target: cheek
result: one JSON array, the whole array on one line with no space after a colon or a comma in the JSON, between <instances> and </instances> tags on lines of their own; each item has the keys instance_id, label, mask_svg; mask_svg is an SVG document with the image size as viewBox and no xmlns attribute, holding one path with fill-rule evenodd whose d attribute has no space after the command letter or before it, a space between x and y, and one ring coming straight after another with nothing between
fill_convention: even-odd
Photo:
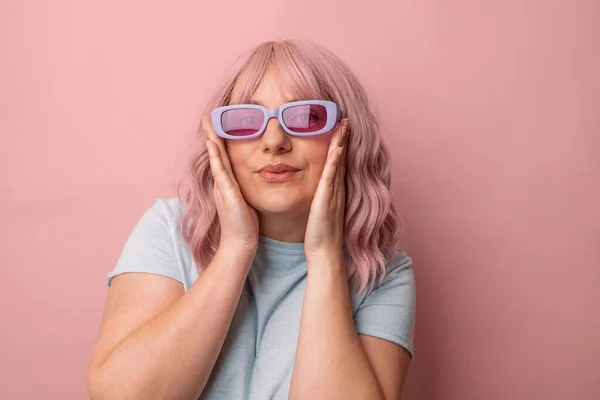
<instances>
[{"instance_id":1,"label":"cheek","mask_svg":"<svg viewBox=\"0 0 600 400\"><path fill-rule=\"evenodd\" d=\"M244 172L250 167L246 165L249 157L245 148L244 143L234 143L234 141L225 140L225 145L227 154L235 176L238 181L244 179Z\"/></svg>"},{"instance_id":2,"label":"cheek","mask_svg":"<svg viewBox=\"0 0 600 400\"><path fill-rule=\"evenodd\" d=\"M315 141L310 143L310 147L306 153L311 155L311 163L315 165L319 165L321 167L318 169L322 170L326 162L329 149L331 141L333 135L333 131L317 136Z\"/></svg>"},{"instance_id":3,"label":"cheek","mask_svg":"<svg viewBox=\"0 0 600 400\"><path fill-rule=\"evenodd\" d=\"M327 160L327 156L329 148L329 141L327 141L318 146L311 146L311 148L307 150L306 154L308 155L307 160L310 167L310 174L311 186L316 187L320 179L325 165Z\"/></svg>"},{"instance_id":4,"label":"cheek","mask_svg":"<svg viewBox=\"0 0 600 400\"><path fill-rule=\"evenodd\" d=\"M321 157L321 158L326 157L327 152L329 148L333 135L334 131L333 130L326 133L319 135L315 136L311 136L299 139L297 143L298 147L301 147L304 154L313 155Z\"/></svg>"},{"instance_id":5,"label":"cheek","mask_svg":"<svg viewBox=\"0 0 600 400\"><path fill-rule=\"evenodd\" d=\"M320 172L322 172L325 166L327 159L327 149L323 150L317 154L315 154L315 156L311 163L314 167L316 169Z\"/></svg>"}]
</instances>

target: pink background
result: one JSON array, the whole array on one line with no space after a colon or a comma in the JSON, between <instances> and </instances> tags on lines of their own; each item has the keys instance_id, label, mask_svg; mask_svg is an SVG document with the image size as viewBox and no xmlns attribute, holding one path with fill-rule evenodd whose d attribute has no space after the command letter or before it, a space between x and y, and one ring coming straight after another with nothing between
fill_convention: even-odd
<instances>
[{"instance_id":1,"label":"pink background","mask_svg":"<svg viewBox=\"0 0 600 400\"><path fill-rule=\"evenodd\" d=\"M112 268L133 225L157 197L172 196L188 143L211 91L235 57L260 41L297 33L330 47L349 63L368 88L380 111L394 156L394 188L398 205L406 216L406 249L415 261L418 295L416 354L407 382L405 399L600 399L600 78L600 4L596 1L467 1L274 1L204 2L111 1L88 4L78 1L10 1L0 2L0 222L2 284L0 308L0 399L86 399L85 369L98 329L107 289L106 272Z\"/></svg>"}]
</instances>

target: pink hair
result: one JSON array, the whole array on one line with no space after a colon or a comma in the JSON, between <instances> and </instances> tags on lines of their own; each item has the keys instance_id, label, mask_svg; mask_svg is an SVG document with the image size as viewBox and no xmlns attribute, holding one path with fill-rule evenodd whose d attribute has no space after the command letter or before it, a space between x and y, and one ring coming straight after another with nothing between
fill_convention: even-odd
<instances>
[{"instance_id":1,"label":"pink hair","mask_svg":"<svg viewBox=\"0 0 600 400\"><path fill-rule=\"evenodd\" d=\"M369 283L373 284L377 276L382 280L386 272L386 266L398 247L400 224L390 193L391 171L389 151L381 139L379 121L372 111L364 88L346 64L332 52L319 45L302 38L295 37L274 41L263 42L250 51L246 56L239 58L231 75L227 77L208 105L206 115L214 108L231 102L242 103L248 100L255 90L269 65L277 67L291 95L298 99L325 99L335 101L341 109L343 118L349 118L346 185L346 209L344 225L345 245L349 255L348 276L351 284L361 293ZM198 132L198 148L193 152L185 176L189 185L181 198L185 206L180 226L182 235L191 248L198 268L202 271L210 263L218 248L220 233L219 221L212 195L213 182L205 142L205 133L200 125ZM231 98L232 89L243 71L245 73L243 86L235 100ZM179 194L182 187L180 181Z\"/></svg>"}]
</instances>

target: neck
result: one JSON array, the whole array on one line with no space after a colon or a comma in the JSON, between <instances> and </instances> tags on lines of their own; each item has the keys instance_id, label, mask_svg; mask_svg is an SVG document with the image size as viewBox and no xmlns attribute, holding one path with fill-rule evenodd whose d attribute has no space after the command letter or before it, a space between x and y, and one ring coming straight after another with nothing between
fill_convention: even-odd
<instances>
[{"instance_id":1,"label":"neck","mask_svg":"<svg viewBox=\"0 0 600 400\"><path fill-rule=\"evenodd\" d=\"M281 214L263 214L259 213L259 233L264 236L273 239L284 242L299 243L304 242L305 235L308 218L308 211L304 212Z\"/></svg>"}]
</instances>

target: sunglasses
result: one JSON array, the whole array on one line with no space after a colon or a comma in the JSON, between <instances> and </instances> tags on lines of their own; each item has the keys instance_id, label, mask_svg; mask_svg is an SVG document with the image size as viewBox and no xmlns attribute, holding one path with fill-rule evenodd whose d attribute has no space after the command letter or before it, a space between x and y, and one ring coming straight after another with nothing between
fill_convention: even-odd
<instances>
[{"instance_id":1,"label":"sunglasses","mask_svg":"<svg viewBox=\"0 0 600 400\"><path fill-rule=\"evenodd\" d=\"M289 134L295 136L312 136L322 134L331 130L341 118L341 111L335 102L322 100L306 100L288 103L274 109L268 109L260 105L248 104L232 105L215 108L211 113L214 130L220 137L228 139L248 139L260 136L265 130L269 120L276 117L283 129Z\"/></svg>"}]
</instances>

